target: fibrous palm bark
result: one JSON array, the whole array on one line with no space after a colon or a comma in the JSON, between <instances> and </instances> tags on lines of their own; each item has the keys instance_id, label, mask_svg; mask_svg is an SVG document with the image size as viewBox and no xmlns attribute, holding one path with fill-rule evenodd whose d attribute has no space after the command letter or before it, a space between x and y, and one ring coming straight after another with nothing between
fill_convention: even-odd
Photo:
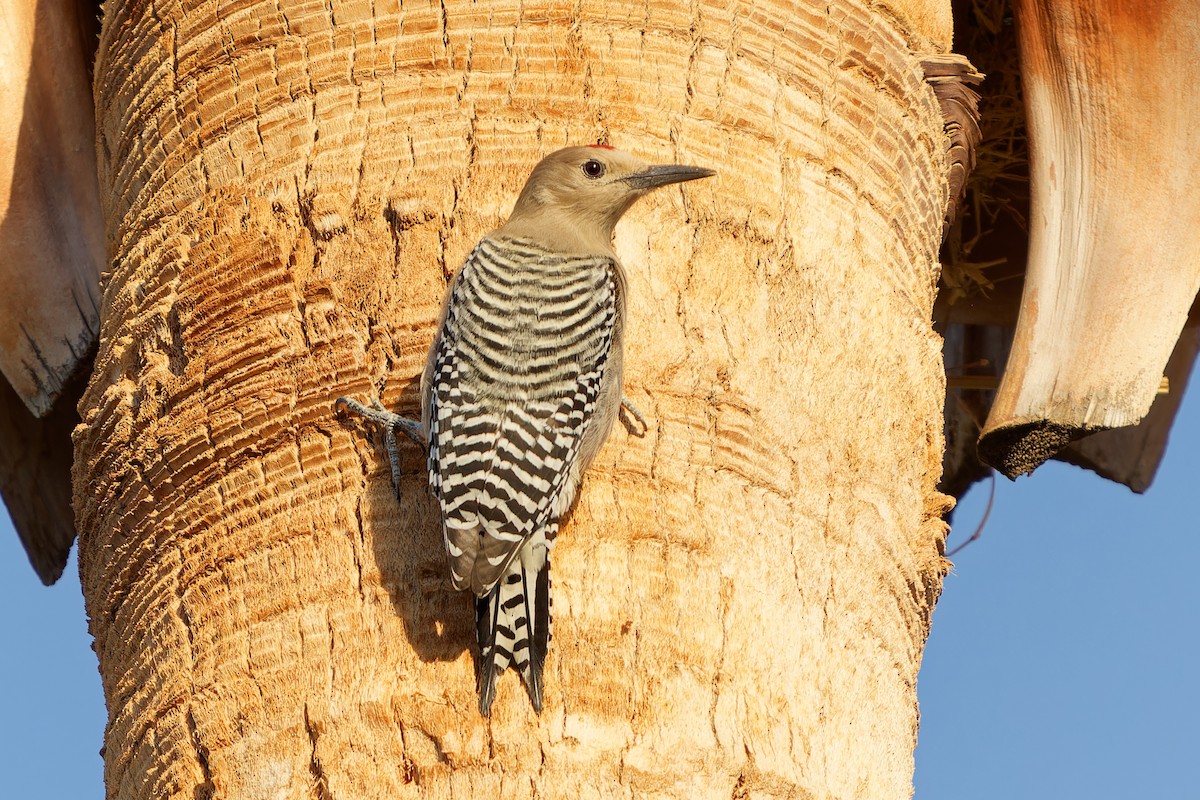
<instances>
[{"instance_id":1,"label":"fibrous palm bark","mask_svg":"<svg viewBox=\"0 0 1200 800\"><path fill-rule=\"evenodd\" d=\"M744 796L901 797L909 790L916 728L915 678L941 573L941 357L929 323L945 197L945 142L935 96L921 80L920 54L945 48L949 36L940 5L741 3L375 3L107 3L95 87L112 271L105 282L100 349L78 432L75 480L84 588L110 712L105 761L109 797ZM500 222L532 164L558 146L601 139L654 159L713 166L721 175L686 194L666 191L637 207L618 228L617 249L629 273L626 392L652 419L644 438L617 431L594 467L555 550L555 638L547 668L547 709L536 718L512 673L502 679L490 722L475 712L470 598L452 591L419 451L403 453L411 478L396 501L378 439L333 415L333 397L379 395L387 406L409 412L446 281L477 238Z\"/></svg>"}]
</instances>

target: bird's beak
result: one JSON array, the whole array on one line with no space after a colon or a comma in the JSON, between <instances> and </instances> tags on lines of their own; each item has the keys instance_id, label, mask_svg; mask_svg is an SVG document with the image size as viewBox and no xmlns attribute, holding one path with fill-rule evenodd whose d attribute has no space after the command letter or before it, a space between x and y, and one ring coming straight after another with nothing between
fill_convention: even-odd
<instances>
[{"instance_id":1,"label":"bird's beak","mask_svg":"<svg viewBox=\"0 0 1200 800\"><path fill-rule=\"evenodd\" d=\"M694 180L711 176L717 174L712 170L698 167L668 164L651 166L640 172L627 176L621 179L637 190L649 190L666 185Z\"/></svg>"}]
</instances>

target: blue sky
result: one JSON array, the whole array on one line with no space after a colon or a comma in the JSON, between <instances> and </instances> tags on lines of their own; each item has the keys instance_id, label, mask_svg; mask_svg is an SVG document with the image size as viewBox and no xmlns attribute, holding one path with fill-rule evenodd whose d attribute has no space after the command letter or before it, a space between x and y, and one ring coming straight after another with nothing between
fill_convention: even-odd
<instances>
[{"instance_id":1,"label":"blue sky","mask_svg":"<svg viewBox=\"0 0 1200 800\"><path fill-rule=\"evenodd\" d=\"M1196 506L1200 488L1200 399L1186 398L1155 485L1142 497L1071 466L1050 464L1017 483L998 480L995 506L981 538L961 552L938 605L919 683L922 721L915 780L917 800L1116 800L1196 796L1200 732L1200 582L1195 578L1200 556ZM0 774L5 797L39 800L103 798L101 746L105 714L98 675L87 632L74 555L59 585L46 589L37 581L6 518L0 521L0 721ZM971 534L987 500L986 484L963 499L951 544Z\"/></svg>"},{"instance_id":2,"label":"blue sky","mask_svg":"<svg viewBox=\"0 0 1200 800\"><path fill-rule=\"evenodd\" d=\"M917 800L1106 799L1200 797L1200 581L1196 580L1200 557L1200 402L1195 391L1185 398L1155 483L1142 497L1075 467L1053 462L1014 484L1000 478L994 509L981 538L958 554L935 613L918 688L922 714L915 783ZM987 501L986 485L976 487L962 502L952 544L970 535Z\"/></svg>"}]
</instances>

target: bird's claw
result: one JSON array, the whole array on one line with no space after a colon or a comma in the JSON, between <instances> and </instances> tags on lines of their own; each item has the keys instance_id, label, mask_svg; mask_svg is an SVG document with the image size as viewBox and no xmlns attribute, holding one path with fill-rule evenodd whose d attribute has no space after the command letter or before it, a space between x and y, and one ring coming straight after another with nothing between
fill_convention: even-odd
<instances>
[{"instance_id":1,"label":"bird's claw","mask_svg":"<svg viewBox=\"0 0 1200 800\"><path fill-rule=\"evenodd\" d=\"M640 437L644 437L649 430L649 425L647 419L637 407L626 397L622 396L620 409L624 412L641 426L641 431L636 433ZM625 423L630 433L634 433L633 426L630 421L626 418Z\"/></svg>"},{"instance_id":2,"label":"bird's claw","mask_svg":"<svg viewBox=\"0 0 1200 800\"><path fill-rule=\"evenodd\" d=\"M360 417L371 423L377 425L386 431L391 430L401 432L414 442L424 447L426 443L419 421L413 420L399 415L387 410L378 399L372 398L369 407L351 398L342 396L335 399L335 410L339 412L348 412Z\"/></svg>"},{"instance_id":3,"label":"bird's claw","mask_svg":"<svg viewBox=\"0 0 1200 800\"><path fill-rule=\"evenodd\" d=\"M400 483L403 476L400 466L397 430L403 433L411 440L424 447L425 442L420 423L388 411L377 398L372 398L369 407L349 397L338 397L335 401L335 410L339 412L348 412L361 417L369 423L377 425L383 430L385 447L387 452L394 489L400 495Z\"/></svg>"}]
</instances>

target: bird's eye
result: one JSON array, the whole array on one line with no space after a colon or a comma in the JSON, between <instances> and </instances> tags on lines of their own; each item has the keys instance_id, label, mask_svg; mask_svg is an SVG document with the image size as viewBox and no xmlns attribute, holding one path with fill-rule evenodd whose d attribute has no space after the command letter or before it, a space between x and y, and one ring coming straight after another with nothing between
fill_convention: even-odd
<instances>
[{"instance_id":1,"label":"bird's eye","mask_svg":"<svg viewBox=\"0 0 1200 800\"><path fill-rule=\"evenodd\" d=\"M596 179L604 175L606 169L603 163L594 159L590 159L581 164L581 169L588 178L592 179Z\"/></svg>"}]
</instances>

